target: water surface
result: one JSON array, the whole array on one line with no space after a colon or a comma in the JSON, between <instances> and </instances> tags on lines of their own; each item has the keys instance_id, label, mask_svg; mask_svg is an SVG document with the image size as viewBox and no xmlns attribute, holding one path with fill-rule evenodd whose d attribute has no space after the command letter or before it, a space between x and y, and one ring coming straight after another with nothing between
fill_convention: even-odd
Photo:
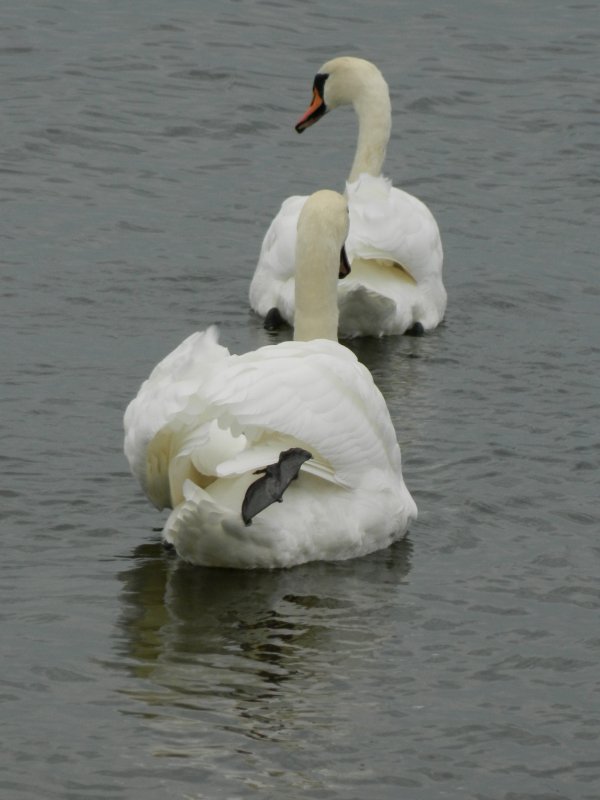
<instances>
[{"instance_id":1,"label":"water surface","mask_svg":"<svg viewBox=\"0 0 600 800\"><path fill-rule=\"evenodd\" d=\"M0 146L3 346L2 423L2 710L4 745L0 761L0 790L5 798L280 798L542 800L593 800L600 792L598 469L599 465L598 178L598 24L596 3L503 2L293 3L286 1L13 2L3 3L0 61L4 113ZM247 289L266 227L286 195L344 186L357 133L351 109L340 109L299 138L292 125L308 103L313 74L324 61L343 52L374 59L390 83L395 121L385 169L394 182L428 202L442 229L449 304L446 323L428 337L355 342L351 346L372 371L388 402L403 451L405 477L421 513L405 542L361 560L256 574L191 568L162 552L156 531L163 519L143 499L121 455L123 409L153 365L191 331L219 322L222 342L238 353L271 341L247 307Z\"/></svg>"}]
</instances>

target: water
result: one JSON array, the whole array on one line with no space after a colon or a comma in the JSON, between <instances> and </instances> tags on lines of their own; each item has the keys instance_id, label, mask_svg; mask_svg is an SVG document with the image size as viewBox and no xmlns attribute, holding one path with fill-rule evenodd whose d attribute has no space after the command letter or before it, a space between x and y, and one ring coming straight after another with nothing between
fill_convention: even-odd
<instances>
[{"instance_id":1,"label":"water","mask_svg":"<svg viewBox=\"0 0 600 800\"><path fill-rule=\"evenodd\" d=\"M351 3L184 0L88 3L5 0L2 11L1 239L3 348L2 425L2 728L0 791L3 798L279 798L543 800L591 800L600 794L598 469L599 465L598 178L598 11L596 2L388 2ZM354 343L386 395L403 449L405 479L421 510L407 541L363 560L252 574L189 568L162 552L155 529L163 520L143 499L121 456L121 413L152 366L189 332L218 321L224 343L237 353L270 341L246 306L248 284L267 224L285 195L342 185L352 159L356 128L350 109L339 110L299 138L291 127L308 102L313 74L326 59L347 51L377 61L392 89L394 129L385 167L390 177L428 202L442 229L449 305L446 323L426 338Z\"/></svg>"}]
</instances>

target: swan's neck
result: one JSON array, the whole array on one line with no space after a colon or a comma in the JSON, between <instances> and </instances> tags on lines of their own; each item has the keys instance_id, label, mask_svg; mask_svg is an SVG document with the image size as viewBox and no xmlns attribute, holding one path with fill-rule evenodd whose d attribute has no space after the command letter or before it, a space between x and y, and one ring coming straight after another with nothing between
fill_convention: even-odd
<instances>
[{"instance_id":1,"label":"swan's neck","mask_svg":"<svg viewBox=\"0 0 600 800\"><path fill-rule=\"evenodd\" d=\"M354 160L348 181L352 182L356 181L361 173L367 173L376 177L381 174L391 130L391 107L388 88L382 77L380 81L370 85L368 92L362 92L354 100L353 104L359 121L358 140Z\"/></svg>"},{"instance_id":2,"label":"swan's neck","mask_svg":"<svg viewBox=\"0 0 600 800\"><path fill-rule=\"evenodd\" d=\"M294 341L306 341L321 338L337 341L338 319L337 288L340 255L334 243L324 242L322 236L314 235L309 238L300 235L299 231L296 248L295 301L294 328Z\"/></svg>"}]
</instances>

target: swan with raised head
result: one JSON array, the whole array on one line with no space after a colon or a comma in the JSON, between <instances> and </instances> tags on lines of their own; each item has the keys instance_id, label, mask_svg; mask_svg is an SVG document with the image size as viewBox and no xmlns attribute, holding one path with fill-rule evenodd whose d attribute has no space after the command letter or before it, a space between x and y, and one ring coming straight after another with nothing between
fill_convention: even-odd
<instances>
[{"instance_id":1,"label":"swan with raised head","mask_svg":"<svg viewBox=\"0 0 600 800\"><path fill-rule=\"evenodd\" d=\"M385 547L403 536L418 510L403 481L400 450L386 404L367 369L337 339L337 281L345 270L340 256L348 229L347 203L341 195L324 189L311 196L304 205L298 221L294 340L266 346L237 357L218 343L216 327L192 335L156 366L124 413L125 452L132 471L155 506L173 508L163 530L164 539L173 545L182 559L200 565L245 568L287 567L309 561L349 559Z\"/></svg>"},{"instance_id":2,"label":"swan with raised head","mask_svg":"<svg viewBox=\"0 0 600 800\"><path fill-rule=\"evenodd\" d=\"M352 265L351 277L339 285L339 332L342 337L412 333L420 333L434 329L444 317L447 297L442 278L443 253L439 231L435 219L425 204L405 191L392 187L391 182L381 174L391 129L391 109L388 86L379 69L368 61L353 57L339 57L325 63L314 78L312 102L295 127L299 134L337 106L353 104L359 124L356 152L346 187L350 216L350 228L346 249ZM306 200L306 196L292 196L285 201L266 233L249 291L251 307L265 319L265 328L275 328L282 320L292 324L294 311L294 253L297 219Z\"/></svg>"}]
</instances>

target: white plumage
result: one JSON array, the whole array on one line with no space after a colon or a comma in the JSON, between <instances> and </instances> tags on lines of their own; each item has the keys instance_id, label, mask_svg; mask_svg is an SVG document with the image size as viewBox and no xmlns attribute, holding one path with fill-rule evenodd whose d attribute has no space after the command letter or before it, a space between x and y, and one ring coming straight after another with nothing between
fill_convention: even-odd
<instances>
[{"instance_id":1,"label":"white plumage","mask_svg":"<svg viewBox=\"0 0 600 800\"><path fill-rule=\"evenodd\" d=\"M164 529L164 539L174 544L181 558L198 564L247 568L289 566L317 559L347 559L384 547L405 534L409 522L416 517L416 506L403 482L400 451L385 402L367 370L347 348L327 338L280 343L238 356L219 345L216 327L188 337L155 368L125 412L125 453L132 469L150 500L159 508L173 507ZM331 192L317 192L307 205L298 242L299 281L305 280L316 304L323 294L335 294L339 250L347 232L347 208L341 196ZM284 493L282 502L268 506L245 525L240 513L246 490L257 478L255 471L277 461L280 453L291 447L301 447L313 454ZM318 331L319 320L309 320Z\"/></svg>"},{"instance_id":2,"label":"white plumage","mask_svg":"<svg viewBox=\"0 0 600 800\"><path fill-rule=\"evenodd\" d=\"M401 334L418 324L425 332L434 329L444 317L447 297L442 278L443 253L438 226L427 206L415 197L393 186L381 173L391 126L391 116L388 87L379 70L371 62L344 56L324 64L315 78L313 103L296 128L302 131L330 109L352 102L359 118L359 134L356 154L346 191L350 215L350 230L346 248L352 267L352 275L339 285L339 334L344 337L371 335ZM293 323L295 290L294 255L297 221L306 196L292 196L285 201L266 233L250 288L250 305L262 317L276 307L287 322Z\"/></svg>"}]
</instances>

